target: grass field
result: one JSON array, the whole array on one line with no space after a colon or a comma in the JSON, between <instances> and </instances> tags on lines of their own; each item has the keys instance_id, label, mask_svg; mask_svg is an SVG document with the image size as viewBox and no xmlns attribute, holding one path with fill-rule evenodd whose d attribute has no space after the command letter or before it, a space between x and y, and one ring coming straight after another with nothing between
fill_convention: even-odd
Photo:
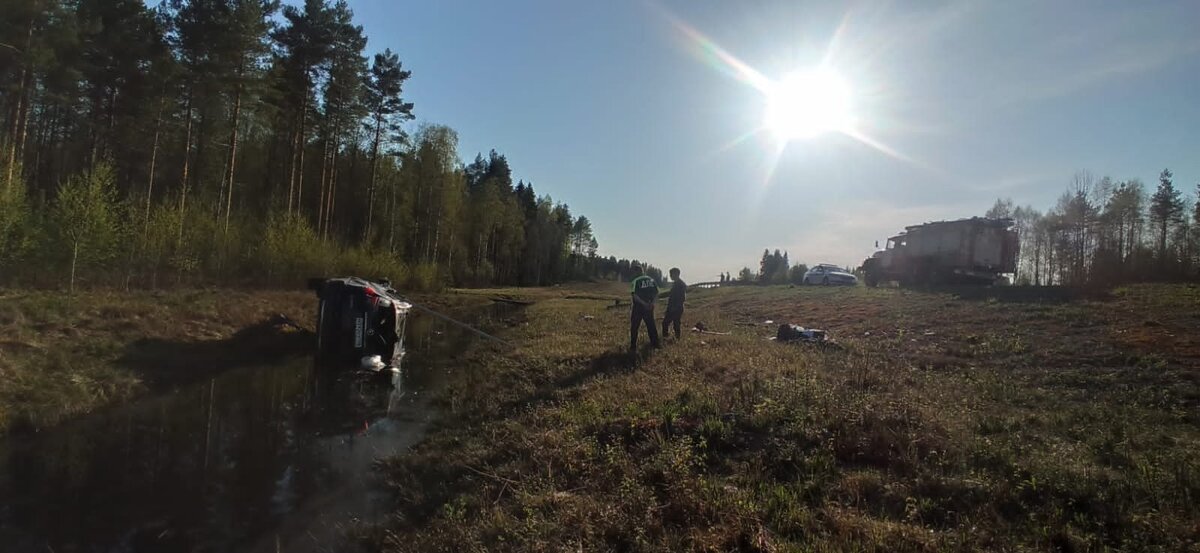
<instances>
[{"instance_id":1,"label":"grass field","mask_svg":"<svg viewBox=\"0 0 1200 553\"><path fill-rule=\"evenodd\" d=\"M627 297L624 285L589 284L538 289L458 290L416 300L446 309L500 298L534 301L499 330L516 348L481 342L466 353L440 400L447 414L412 454L383 461L378 467L395 499L394 517L356 534L369 548L391 551L534 550L780 551L1107 550L1185 551L1200 548L1200 372L1200 286L1140 285L1084 297L1063 291L1013 288L935 293L894 289L739 287L691 292L684 327L700 321L724 335L686 333L682 341L634 356L625 353L628 311L612 302ZM41 429L112 403L194 381L221 370L306 352L312 339L302 333L256 332L275 313L308 325L314 302L311 292L197 291L63 294L15 291L0 292L0 431ZM778 344L768 339L784 321L828 330L836 347Z\"/></svg>"},{"instance_id":2,"label":"grass field","mask_svg":"<svg viewBox=\"0 0 1200 553\"><path fill-rule=\"evenodd\" d=\"M1196 550L1200 542L1200 287L1144 285L1087 298L1054 291L1007 289L956 294L868 288L731 288L691 293L684 327L699 321L729 337L691 333L662 350L626 355L628 311L607 308L624 288L591 289L578 300L562 289L527 294L538 300L504 336L519 344L514 350L484 343L468 354L467 365L442 399L450 415L414 453L379 464L397 503L390 522L361 532L364 543L390 551L682 551L697 551ZM838 348L780 344L767 340L784 321L828 330Z\"/></svg>"}]
</instances>

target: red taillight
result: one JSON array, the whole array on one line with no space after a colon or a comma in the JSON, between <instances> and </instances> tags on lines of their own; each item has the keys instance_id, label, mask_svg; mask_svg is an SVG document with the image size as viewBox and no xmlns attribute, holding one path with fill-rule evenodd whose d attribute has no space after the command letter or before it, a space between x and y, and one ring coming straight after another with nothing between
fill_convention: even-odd
<instances>
[{"instance_id":1,"label":"red taillight","mask_svg":"<svg viewBox=\"0 0 1200 553\"><path fill-rule=\"evenodd\" d=\"M380 299L377 292L371 287L364 287L364 294L369 300L370 305L374 307L377 305Z\"/></svg>"}]
</instances>

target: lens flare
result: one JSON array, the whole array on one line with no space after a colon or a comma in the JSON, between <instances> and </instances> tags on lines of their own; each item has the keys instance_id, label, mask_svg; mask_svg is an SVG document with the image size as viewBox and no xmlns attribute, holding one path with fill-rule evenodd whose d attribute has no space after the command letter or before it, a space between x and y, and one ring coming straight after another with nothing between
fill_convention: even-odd
<instances>
[{"instance_id":1,"label":"lens flare","mask_svg":"<svg viewBox=\"0 0 1200 553\"><path fill-rule=\"evenodd\" d=\"M854 119L852 112L852 92L845 80L829 68L822 67L814 70L795 72L775 83L766 91L767 103L764 115L764 125L781 139L810 139L829 132L840 132L847 133L853 129Z\"/></svg>"},{"instance_id":2,"label":"lens flare","mask_svg":"<svg viewBox=\"0 0 1200 553\"><path fill-rule=\"evenodd\" d=\"M757 90L765 103L760 124L717 148L722 152L757 140L764 150L764 189L772 182L775 169L791 145L803 142L814 143L821 137L838 134L890 157L928 171L941 174L940 170L907 155L873 135L882 124L870 106L879 104L878 86L857 89L834 68L840 67L863 67L863 60L855 61L855 45L859 54L879 45L856 43L849 30L853 13L847 12L841 19L815 67L788 74L777 80L767 76L657 2L647 2L648 6L674 28L687 50L708 66Z\"/></svg>"}]
</instances>

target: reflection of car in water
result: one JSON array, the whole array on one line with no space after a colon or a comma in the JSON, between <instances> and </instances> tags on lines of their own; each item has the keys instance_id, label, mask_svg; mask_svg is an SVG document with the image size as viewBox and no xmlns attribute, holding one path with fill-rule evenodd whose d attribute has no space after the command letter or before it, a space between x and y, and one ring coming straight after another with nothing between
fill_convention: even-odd
<instances>
[{"instance_id":1,"label":"reflection of car in water","mask_svg":"<svg viewBox=\"0 0 1200 553\"><path fill-rule=\"evenodd\" d=\"M319 435L326 436L360 434L366 427L389 417L402 408L401 403L405 396L404 374L401 368L403 357L397 357L389 370L375 373L357 372L331 372L320 367L312 373L306 384L307 400L304 405L305 422Z\"/></svg>"},{"instance_id":2,"label":"reflection of car in water","mask_svg":"<svg viewBox=\"0 0 1200 553\"><path fill-rule=\"evenodd\" d=\"M820 264L808 270L803 277L803 283L807 285L819 284L824 285L857 285L857 277L843 269L834 265L828 264Z\"/></svg>"},{"instance_id":3,"label":"reflection of car in water","mask_svg":"<svg viewBox=\"0 0 1200 553\"><path fill-rule=\"evenodd\" d=\"M319 299L316 322L317 358L320 363L340 367L358 367L378 370L393 364L404 354L403 340L406 321L412 305L400 298L386 282L378 283L355 277L309 280L309 287L315 291Z\"/></svg>"}]
</instances>

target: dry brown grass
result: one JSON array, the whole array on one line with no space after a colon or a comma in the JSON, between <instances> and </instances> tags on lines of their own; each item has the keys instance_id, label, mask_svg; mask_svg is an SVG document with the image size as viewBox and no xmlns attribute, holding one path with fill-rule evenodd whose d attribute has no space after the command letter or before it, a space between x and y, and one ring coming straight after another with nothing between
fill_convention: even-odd
<instances>
[{"instance_id":1,"label":"dry brown grass","mask_svg":"<svg viewBox=\"0 0 1200 553\"><path fill-rule=\"evenodd\" d=\"M1200 544L1200 442L1197 368L1189 348L1197 330L1183 328L1200 306L1194 287L1168 286L1123 289L1102 300L970 297L896 290L739 288L693 293L685 324L700 320L733 336L687 335L683 342L635 359L621 354L628 315L597 300L547 299L527 310L525 323L508 331L521 347L511 351L484 345L470 354L471 366L443 397L452 414L416 452L381 464L397 502L393 521L362 537L367 544L389 551L533 550L772 551L1100 550L1105 549L1187 550ZM844 349L782 345L767 341L774 325L738 326L769 319L827 328ZM1177 341L1128 340L1130 318L1150 318L1145 297L1157 298L1153 318L1176 333Z\"/></svg>"}]
</instances>

